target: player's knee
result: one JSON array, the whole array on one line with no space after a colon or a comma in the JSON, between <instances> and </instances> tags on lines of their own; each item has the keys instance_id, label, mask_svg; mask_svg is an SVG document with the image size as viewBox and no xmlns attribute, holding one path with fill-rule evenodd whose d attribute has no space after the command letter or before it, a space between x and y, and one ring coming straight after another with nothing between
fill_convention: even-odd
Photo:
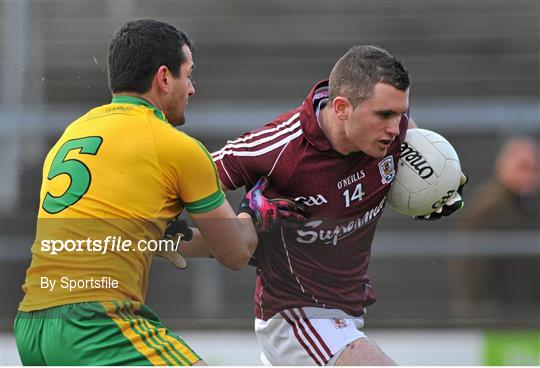
<instances>
[{"instance_id":1,"label":"player's knee","mask_svg":"<svg viewBox=\"0 0 540 368\"><path fill-rule=\"evenodd\" d=\"M362 349L364 344L361 341L365 339L357 339L348 345L344 350L342 354L342 356L349 357L361 356L364 352L365 355L364 349Z\"/></svg>"},{"instance_id":2,"label":"player's knee","mask_svg":"<svg viewBox=\"0 0 540 368\"><path fill-rule=\"evenodd\" d=\"M207 366L207 365L202 359L200 360L199 360L192 365L194 366Z\"/></svg>"},{"instance_id":3,"label":"player's knee","mask_svg":"<svg viewBox=\"0 0 540 368\"><path fill-rule=\"evenodd\" d=\"M377 366L381 365L386 366L393 366L398 365L390 358L374 343L367 338L359 338L348 345L340 355L335 364L336 366L361 365L368 365Z\"/></svg>"}]
</instances>

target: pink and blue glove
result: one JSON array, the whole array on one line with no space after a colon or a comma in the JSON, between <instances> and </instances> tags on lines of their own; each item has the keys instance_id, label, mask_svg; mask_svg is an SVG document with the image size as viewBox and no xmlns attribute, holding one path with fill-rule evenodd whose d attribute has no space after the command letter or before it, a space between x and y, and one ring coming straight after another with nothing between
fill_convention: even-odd
<instances>
[{"instance_id":1,"label":"pink and blue glove","mask_svg":"<svg viewBox=\"0 0 540 368\"><path fill-rule=\"evenodd\" d=\"M270 183L266 177L262 177L256 183L246 194L240 205L238 213L248 213L252 218L257 233L266 232L276 225L292 228L298 227L307 221L305 208L291 200L282 198L267 198L263 193Z\"/></svg>"}]
</instances>

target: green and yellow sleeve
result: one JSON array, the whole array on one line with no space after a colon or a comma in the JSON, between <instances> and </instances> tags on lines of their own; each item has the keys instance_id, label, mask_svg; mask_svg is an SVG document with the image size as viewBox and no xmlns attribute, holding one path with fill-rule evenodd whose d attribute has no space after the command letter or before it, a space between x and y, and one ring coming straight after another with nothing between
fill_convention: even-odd
<instances>
[{"instance_id":1,"label":"green and yellow sleeve","mask_svg":"<svg viewBox=\"0 0 540 368\"><path fill-rule=\"evenodd\" d=\"M205 213L214 209L221 205L225 200L225 195L220 187L218 173L209 153L205 147L195 139L181 132L175 130L169 134L168 140L159 145L162 147L160 160L163 168L163 173L165 182L184 204L185 208L189 213L196 214Z\"/></svg>"}]
</instances>

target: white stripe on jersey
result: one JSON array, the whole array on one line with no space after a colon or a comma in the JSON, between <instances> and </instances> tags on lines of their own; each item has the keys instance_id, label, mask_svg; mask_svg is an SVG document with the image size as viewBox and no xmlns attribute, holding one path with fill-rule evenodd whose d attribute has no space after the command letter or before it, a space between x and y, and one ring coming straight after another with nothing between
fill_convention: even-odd
<instances>
[{"instance_id":1,"label":"white stripe on jersey","mask_svg":"<svg viewBox=\"0 0 540 368\"><path fill-rule=\"evenodd\" d=\"M287 133L295 131L300 125L300 121L296 121L289 119L289 120L281 124L274 128L264 130L258 133L247 136L242 138L243 142L255 137L257 135L265 134L274 132L277 130L278 132L272 135L256 140L247 143L235 143L240 141L238 139L234 141L229 141L223 148L211 154L214 160L218 156L222 156L223 152L232 148L248 148L256 146L264 143L269 142ZM279 129L288 125L292 125L282 130Z\"/></svg>"},{"instance_id":2,"label":"white stripe on jersey","mask_svg":"<svg viewBox=\"0 0 540 368\"><path fill-rule=\"evenodd\" d=\"M232 144L240 142L244 142L252 138L269 133L276 131L287 125L291 124L295 119L299 117L300 113L296 113L286 121L280 124L273 128L268 128L255 133L249 134L243 137L238 138L234 140L227 141L227 144Z\"/></svg>"},{"instance_id":3,"label":"white stripe on jersey","mask_svg":"<svg viewBox=\"0 0 540 368\"><path fill-rule=\"evenodd\" d=\"M277 142L262 149L255 151L244 151L228 150L226 145L222 150L217 152L213 159L215 161L221 160L225 155L242 156L253 157L262 155L284 145L298 137L304 133L300 127L295 133L288 136Z\"/></svg>"},{"instance_id":4,"label":"white stripe on jersey","mask_svg":"<svg viewBox=\"0 0 540 368\"><path fill-rule=\"evenodd\" d=\"M221 165L226 174L234 188L229 188L232 189L237 189L238 187L229 174L222 160L220 160Z\"/></svg>"},{"instance_id":5,"label":"white stripe on jersey","mask_svg":"<svg viewBox=\"0 0 540 368\"><path fill-rule=\"evenodd\" d=\"M297 121L296 123L285 129L281 130L274 134L270 136L259 139L248 143L228 144L219 151L218 151L212 155L219 155L221 151L228 149L235 148L247 148L256 146L273 140L278 137L295 130L300 126L300 121Z\"/></svg>"},{"instance_id":6,"label":"white stripe on jersey","mask_svg":"<svg viewBox=\"0 0 540 368\"><path fill-rule=\"evenodd\" d=\"M288 142L282 149L280 153L278 155L272 167L269 172L266 176L269 178L273 172L273 171L277 164L281 156L287 147L290 142Z\"/></svg>"},{"instance_id":7,"label":"white stripe on jersey","mask_svg":"<svg viewBox=\"0 0 540 368\"><path fill-rule=\"evenodd\" d=\"M286 255L289 266L289 269L291 273L295 278L297 283L300 287L301 291L306 294L309 294L314 302L317 304L321 304L315 296L310 292L308 293L303 286L298 277L294 271L292 267L292 263L289 254L284 236L283 230L282 226L280 230L281 232L281 236L282 242ZM323 303L322 306L324 308L327 306Z\"/></svg>"}]
</instances>

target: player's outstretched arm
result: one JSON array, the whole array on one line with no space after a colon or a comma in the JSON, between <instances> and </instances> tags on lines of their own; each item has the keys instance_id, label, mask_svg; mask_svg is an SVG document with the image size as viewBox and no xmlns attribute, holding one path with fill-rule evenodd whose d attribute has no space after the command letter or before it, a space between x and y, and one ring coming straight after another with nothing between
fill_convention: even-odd
<instances>
[{"instance_id":1,"label":"player's outstretched arm","mask_svg":"<svg viewBox=\"0 0 540 368\"><path fill-rule=\"evenodd\" d=\"M205 247L213 257L224 266L234 270L240 270L247 264L257 245L258 238L251 218L248 214L240 213L237 217L227 201L226 201L215 209L203 214L190 214L190 216L195 223L200 232L202 239L193 239L197 242L204 240Z\"/></svg>"},{"instance_id":2,"label":"player's outstretched arm","mask_svg":"<svg viewBox=\"0 0 540 368\"><path fill-rule=\"evenodd\" d=\"M189 228L186 220L177 218L167 227L164 237L166 239L172 239L176 244L179 237L181 241L179 249L166 249L156 251L156 256L166 259L179 269L185 269L188 265L186 259L199 258L213 258L210 247L206 242L197 228Z\"/></svg>"},{"instance_id":3,"label":"player's outstretched arm","mask_svg":"<svg viewBox=\"0 0 540 368\"><path fill-rule=\"evenodd\" d=\"M198 229L189 227L187 221L183 219L177 218L168 224L164 235L164 239L172 239L177 245L179 237L181 241L179 249L165 249L156 251L156 256L166 259L179 269L185 269L187 266L186 258L211 258L213 257L207 244Z\"/></svg>"},{"instance_id":4,"label":"player's outstretched arm","mask_svg":"<svg viewBox=\"0 0 540 368\"><path fill-rule=\"evenodd\" d=\"M213 258L209 245L205 241L202 235L198 229L192 227L193 236L191 240L182 244L180 251L181 255L186 258Z\"/></svg>"}]
</instances>

